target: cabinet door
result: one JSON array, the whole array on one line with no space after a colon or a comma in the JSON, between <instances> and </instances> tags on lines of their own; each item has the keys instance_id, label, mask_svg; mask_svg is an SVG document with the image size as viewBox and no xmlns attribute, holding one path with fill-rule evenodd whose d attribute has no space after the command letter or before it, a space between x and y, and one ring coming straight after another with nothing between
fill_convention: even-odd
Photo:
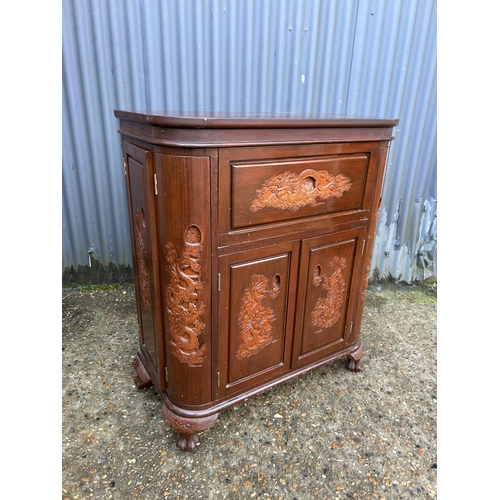
<instances>
[{"instance_id":1,"label":"cabinet door","mask_svg":"<svg viewBox=\"0 0 500 500\"><path fill-rule=\"evenodd\" d=\"M124 141L123 147L127 187L129 216L132 238L133 261L136 290L141 349L150 359L157 372L160 371L160 380L162 387L166 384L160 367L163 362L162 346L158 345L159 340L156 334L157 329L161 331L161 313L158 309L158 268L156 226L156 214L154 198L154 156L152 152Z\"/></svg>"},{"instance_id":2,"label":"cabinet door","mask_svg":"<svg viewBox=\"0 0 500 500\"><path fill-rule=\"evenodd\" d=\"M298 243L279 245L243 253L226 256L220 259L219 339L218 384L217 390L218 399L239 393L261 384L289 370L293 322L293 307L287 307L295 302L295 287Z\"/></svg>"},{"instance_id":3,"label":"cabinet door","mask_svg":"<svg viewBox=\"0 0 500 500\"><path fill-rule=\"evenodd\" d=\"M294 369L313 363L338 352L355 343L354 332L352 319L354 315L357 300L356 291L360 273L360 258L363 252L363 236L365 232L364 228L302 240L297 303L297 317L295 331L296 342L294 348Z\"/></svg>"}]
</instances>

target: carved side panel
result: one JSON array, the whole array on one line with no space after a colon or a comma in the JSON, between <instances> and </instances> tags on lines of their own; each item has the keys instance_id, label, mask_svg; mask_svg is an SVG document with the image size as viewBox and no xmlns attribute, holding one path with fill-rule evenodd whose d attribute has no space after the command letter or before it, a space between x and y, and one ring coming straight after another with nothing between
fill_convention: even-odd
<instances>
[{"instance_id":1,"label":"carved side panel","mask_svg":"<svg viewBox=\"0 0 500 500\"><path fill-rule=\"evenodd\" d=\"M320 265L316 266L314 276L312 282L315 287L321 285L327 292L326 297L317 300L311 315L312 324L322 329L332 327L340 318L345 296L346 284L342 273L346 266L346 259L335 255L328 265L333 269L331 275L323 274L320 275Z\"/></svg>"},{"instance_id":2,"label":"carved side panel","mask_svg":"<svg viewBox=\"0 0 500 500\"><path fill-rule=\"evenodd\" d=\"M162 251L161 284L162 312L165 318L165 326L162 333L165 345L168 385L166 390L168 398L176 407L191 409L211 403L212 372L211 359L211 249L211 175L212 159L207 156L190 156L187 149L186 155L168 154L158 154L156 165L157 181L158 231L159 247Z\"/></svg>"},{"instance_id":3,"label":"carved side panel","mask_svg":"<svg viewBox=\"0 0 500 500\"><path fill-rule=\"evenodd\" d=\"M362 303L366 302L365 301L369 282L369 278L371 269L371 258L373 250L375 236L376 235L372 234L368 236L365 252L366 258L365 274L361 283L360 296ZM378 222L380 211L380 204L373 218L372 224L375 229Z\"/></svg>"},{"instance_id":4,"label":"carved side panel","mask_svg":"<svg viewBox=\"0 0 500 500\"><path fill-rule=\"evenodd\" d=\"M151 286L146 264L146 219L144 210L141 206L135 209L134 220L137 254L138 276L141 304L145 311L151 313Z\"/></svg>"},{"instance_id":5,"label":"carved side panel","mask_svg":"<svg viewBox=\"0 0 500 500\"><path fill-rule=\"evenodd\" d=\"M269 289L269 279L265 276L261 274L253 274L250 279L250 286L245 289L243 297L241 301L240 311L238 317L238 323L240 330L241 345L236 353L236 357L240 359L257 354L261 349L270 344L278 340L272 336L273 324L277 317L273 308L264 306L263 301L265 297L276 298L280 292L280 278L277 274L273 280L273 286Z\"/></svg>"},{"instance_id":6,"label":"carved side panel","mask_svg":"<svg viewBox=\"0 0 500 500\"><path fill-rule=\"evenodd\" d=\"M169 242L165 245L167 268L170 280L166 292L166 307L169 321L170 341L172 352L181 362L193 366L198 366L202 364L206 349L206 344L200 344L199 336L204 330L206 326L202 319L205 307L205 303L200 299L204 286L201 275L202 271L200 263L202 248L202 234L199 227L192 225L186 229L183 252L179 257L173 244Z\"/></svg>"},{"instance_id":7,"label":"carved side panel","mask_svg":"<svg viewBox=\"0 0 500 500\"><path fill-rule=\"evenodd\" d=\"M363 280L362 279L360 298L363 303L366 299L367 290L369 282L369 278L371 267L370 263L365 267L365 272Z\"/></svg>"},{"instance_id":8,"label":"carved side panel","mask_svg":"<svg viewBox=\"0 0 500 500\"><path fill-rule=\"evenodd\" d=\"M307 205L316 206L319 200L323 200L334 197L339 198L352 187L350 179L343 174L333 175L326 170L307 169L298 174L288 171L270 177L264 181L261 188L256 191L256 196L249 209L254 212L265 207L270 207L285 210L295 211Z\"/></svg>"}]
</instances>

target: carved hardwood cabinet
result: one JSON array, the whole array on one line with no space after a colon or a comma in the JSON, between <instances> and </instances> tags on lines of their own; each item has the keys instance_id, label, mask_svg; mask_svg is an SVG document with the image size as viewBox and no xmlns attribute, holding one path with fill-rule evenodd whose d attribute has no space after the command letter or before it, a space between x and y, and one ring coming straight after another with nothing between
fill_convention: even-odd
<instances>
[{"instance_id":1,"label":"carved hardwood cabinet","mask_svg":"<svg viewBox=\"0 0 500 500\"><path fill-rule=\"evenodd\" d=\"M116 110L114 115L119 119L133 251L140 344L134 363L138 389L153 384L163 401L162 415L179 433L177 445L181 450L195 450L199 432L214 425L221 411L271 387L331 361L345 357L349 371L359 371L363 347L359 333L380 204L385 167L395 119L351 119L328 117L171 115Z\"/></svg>"}]
</instances>

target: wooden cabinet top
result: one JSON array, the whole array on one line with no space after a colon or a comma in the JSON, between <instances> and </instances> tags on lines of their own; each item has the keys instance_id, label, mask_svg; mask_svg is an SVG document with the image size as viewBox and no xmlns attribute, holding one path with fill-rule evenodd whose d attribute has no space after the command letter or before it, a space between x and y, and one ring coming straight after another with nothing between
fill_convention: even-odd
<instances>
[{"instance_id":1,"label":"wooden cabinet top","mask_svg":"<svg viewBox=\"0 0 500 500\"><path fill-rule=\"evenodd\" d=\"M302 115L282 113L277 114L251 113L231 113L205 114L200 112L188 113L143 112L122 110L115 110L115 115L120 121L120 134L153 144L168 146L201 147L219 147L241 145L318 143L323 142L348 142L392 140L392 130L398 123L398 119L342 117L329 115Z\"/></svg>"}]
</instances>

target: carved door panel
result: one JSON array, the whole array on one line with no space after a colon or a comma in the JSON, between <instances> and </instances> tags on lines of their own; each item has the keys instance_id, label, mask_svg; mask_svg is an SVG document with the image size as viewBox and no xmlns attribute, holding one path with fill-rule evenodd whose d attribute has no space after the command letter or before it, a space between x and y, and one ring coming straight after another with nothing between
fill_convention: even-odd
<instances>
[{"instance_id":1,"label":"carved door panel","mask_svg":"<svg viewBox=\"0 0 500 500\"><path fill-rule=\"evenodd\" d=\"M156 213L154 199L154 156L152 152L124 141L123 146L128 199L129 215L131 225L133 260L136 290L141 349L151 360L157 372L162 363L162 347L158 345L158 340L156 334L157 323L161 321L161 314L158 310L158 293L155 289L158 285L157 254L156 221Z\"/></svg>"},{"instance_id":2,"label":"carved door panel","mask_svg":"<svg viewBox=\"0 0 500 500\"><path fill-rule=\"evenodd\" d=\"M187 408L210 404L212 396L211 299L212 295L211 270L211 237L210 208L211 204L210 181L212 158L208 156L172 155L163 154L156 157L158 222L161 284L161 300L164 324L163 337L168 382L167 393L171 402L180 407Z\"/></svg>"},{"instance_id":3,"label":"carved door panel","mask_svg":"<svg viewBox=\"0 0 500 500\"><path fill-rule=\"evenodd\" d=\"M220 261L219 324L219 349L217 394L219 399L247 390L279 375L290 368L290 361L293 321L293 307L286 307L295 302L295 288L298 248L298 243L279 245L250 252L222 257Z\"/></svg>"},{"instance_id":4,"label":"carved door panel","mask_svg":"<svg viewBox=\"0 0 500 500\"><path fill-rule=\"evenodd\" d=\"M357 325L352 324L356 305L355 295L362 269L360 265L363 251L363 236L366 230L362 228L303 240L301 250L300 274L298 290L296 329L295 334L297 341L294 347L294 367L300 367L335 353L354 343L353 332L359 331Z\"/></svg>"}]
</instances>

